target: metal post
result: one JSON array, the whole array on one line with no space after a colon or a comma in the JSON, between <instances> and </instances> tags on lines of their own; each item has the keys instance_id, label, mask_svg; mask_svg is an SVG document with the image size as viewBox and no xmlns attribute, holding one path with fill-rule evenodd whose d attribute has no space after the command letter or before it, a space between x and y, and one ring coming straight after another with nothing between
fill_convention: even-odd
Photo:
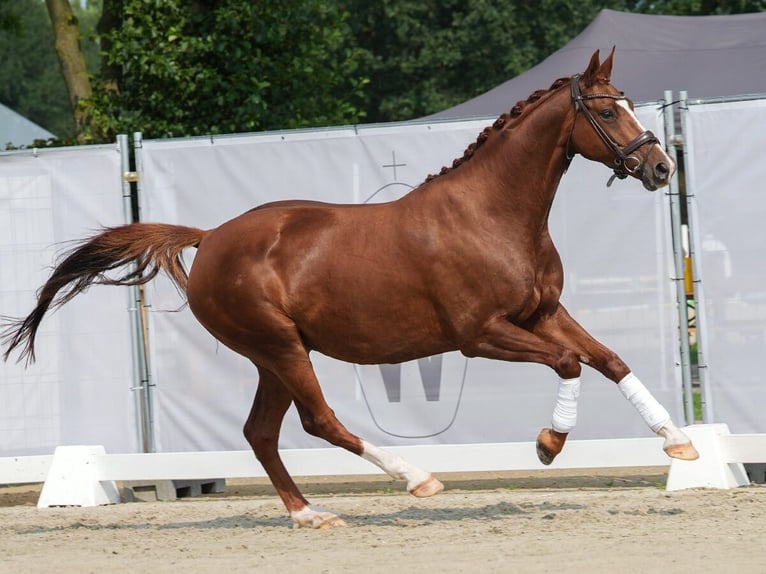
<instances>
[{"instance_id":1,"label":"metal post","mask_svg":"<svg viewBox=\"0 0 766 574\"><path fill-rule=\"evenodd\" d=\"M142 373L141 386L141 393L144 405L143 416L146 440L146 452L152 452L156 451L154 428L153 384L151 380L151 373L149 365L149 338L147 309L149 305L146 300L146 291L143 285L137 287L141 335L140 340L141 344L140 351ZM137 200L136 205L136 220L141 222L141 197L143 165L142 148L143 138L141 132L134 132L133 136L134 142L135 176Z\"/></svg>"},{"instance_id":2,"label":"metal post","mask_svg":"<svg viewBox=\"0 0 766 574\"><path fill-rule=\"evenodd\" d=\"M689 243L696 310L696 322L698 361L703 420L706 424L715 422L712 402L708 400L710 396L709 391L710 380L706 362L707 352L707 328L705 310L705 301L701 273L701 258L698 216L694 191L690 185L690 178L686 177L686 201L689 220ZM685 139L687 139L688 129L687 125L688 95L686 91L680 91L680 115L682 132ZM687 144L683 148L684 162L687 167L692 163L689 159L689 148Z\"/></svg>"},{"instance_id":3,"label":"metal post","mask_svg":"<svg viewBox=\"0 0 766 574\"><path fill-rule=\"evenodd\" d=\"M138 286L128 286L128 310L130 322L132 344L131 344L134 381L131 389L135 394L137 426L137 436L142 452L153 452L153 436L151 420L151 405L149 393L149 381L146 357L146 342L141 291ZM119 134L117 140L121 156L122 175L121 179L123 202L124 220L126 224L133 223L133 206L131 188L131 182L136 181L136 173L130 170L129 145L128 136L124 134Z\"/></svg>"},{"instance_id":4,"label":"metal post","mask_svg":"<svg viewBox=\"0 0 766 574\"><path fill-rule=\"evenodd\" d=\"M688 317L684 277L685 271L682 235L683 233L678 176L671 178L668 192L670 203L674 272L673 280L675 284L677 309L679 326L680 359L686 424L695 424L693 399L688 326ZM673 160L677 163L677 147L682 147L683 143L682 137L675 134L675 122L673 106L667 104L673 101L672 91L665 91L664 96L666 105L664 109L667 149Z\"/></svg>"}]
</instances>

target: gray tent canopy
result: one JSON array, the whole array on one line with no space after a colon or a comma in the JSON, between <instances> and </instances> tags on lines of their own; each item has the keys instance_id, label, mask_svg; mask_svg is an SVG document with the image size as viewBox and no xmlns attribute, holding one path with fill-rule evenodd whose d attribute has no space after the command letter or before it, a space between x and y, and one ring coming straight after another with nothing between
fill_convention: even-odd
<instances>
[{"instance_id":1,"label":"gray tent canopy","mask_svg":"<svg viewBox=\"0 0 766 574\"><path fill-rule=\"evenodd\" d=\"M0 151L4 150L7 144L12 144L16 146L29 145L33 143L35 139L46 140L56 137L53 134L2 104L0 104Z\"/></svg>"},{"instance_id":2,"label":"gray tent canopy","mask_svg":"<svg viewBox=\"0 0 766 574\"><path fill-rule=\"evenodd\" d=\"M586 29L562 48L528 71L466 102L429 116L428 119L449 119L500 115L538 89L548 88L554 79L584 71L594 50L600 49L603 57L616 45L615 66L612 78L614 84L636 102L656 101L663 98L664 90L687 90L690 98L706 98L766 93L766 13L744 14L728 16L662 16L627 13L603 9Z\"/></svg>"}]
</instances>

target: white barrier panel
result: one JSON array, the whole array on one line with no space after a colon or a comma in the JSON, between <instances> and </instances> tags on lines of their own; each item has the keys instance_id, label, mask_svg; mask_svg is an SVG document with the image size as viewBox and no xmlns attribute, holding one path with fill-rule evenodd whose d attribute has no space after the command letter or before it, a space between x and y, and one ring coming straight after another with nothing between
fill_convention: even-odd
<instances>
[{"instance_id":1,"label":"white barrier panel","mask_svg":"<svg viewBox=\"0 0 766 574\"><path fill-rule=\"evenodd\" d=\"M0 457L0 484L13 484L36 483L44 482L47 478L52 461L54 455L49 455L26 456L12 457Z\"/></svg>"},{"instance_id":2,"label":"white barrier panel","mask_svg":"<svg viewBox=\"0 0 766 574\"><path fill-rule=\"evenodd\" d=\"M368 127L193 140L145 141L141 150L143 219L212 228L258 204L279 199L299 198L348 203L383 201L399 197L460 155L491 120L464 122ZM618 182L609 190L604 186L611 172L605 167L577 159L566 174L551 216L551 228L567 272L564 299L572 314L605 343L622 355L677 420L681 420L680 380L675 365L676 334L675 303L672 295L666 197L646 192L637 180ZM380 445L455 444L531 440L549 420L555 399L557 376L544 366L473 359L454 353L389 369L353 366L315 354L311 357L329 403L350 430ZM156 391L157 447L164 451L243 449L248 447L241 433L257 384L256 368L215 341L194 319L173 287L164 279L149 288L151 364ZM579 423L572 438L651 436L641 419L611 383L596 372L585 369ZM293 410L289 411L280 442L282 448L326 447L326 443L305 434ZM663 134L662 115L654 105L637 109L642 122L657 134Z\"/></svg>"},{"instance_id":3,"label":"white barrier panel","mask_svg":"<svg viewBox=\"0 0 766 574\"><path fill-rule=\"evenodd\" d=\"M731 435L726 424L704 424L686 427L686 432L700 453L700 457L694 461L674 461L669 474L666 489L670 491L692 488L718 488L725 489L748 485L750 481L746 473L743 463L761 463L766 460L766 435Z\"/></svg>"},{"instance_id":4,"label":"white barrier panel","mask_svg":"<svg viewBox=\"0 0 766 574\"><path fill-rule=\"evenodd\" d=\"M61 506L93 506L119 502L115 481L203 480L209 478L263 478L267 475L250 451L106 455L102 446L68 446L57 448L38 502L38 507ZM667 467L669 460L661 449L662 441L658 438L569 441L565 450L549 467L544 467L536 457L535 442L519 443L390 447L385 450L404 458L414 465L435 473L458 472L490 472L523 470L637 467ZM292 476L343 476L384 474L377 466L340 448L286 449L280 453Z\"/></svg>"},{"instance_id":5,"label":"white barrier panel","mask_svg":"<svg viewBox=\"0 0 766 574\"><path fill-rule=\"evenodd\" d=\"M136 451L129 329L126 290L106 287L95 287L44 319L37 337L37 362L26 369L12 360L6 363L0 361L0 455L51 453L57 445L97 441L113 452L132 452ZM101 226L117 225L123 222L120 156L114 145L0 153L0 315L12 317L25 317L34 307L36 290L47 280L56 255L73 240L82 238Z\"/></svg>"},{"instance_id":6,"label":"white barrier panel","mask_svg":"<svg viewBox=\"0 0 766 574\"><path fill-rule=\"evenodd\" d=\"M695 258L697 272L701 281L698 289L701 305L697 310L705 360L704 373L706 407L705 422L726 422L734 433L766 432L766 388L761 357L766 339L766 267L764 263L766 251L766 196L763 192L766 167L758 152L766 148L766 133L753 127L766 125L766 99L709 103L690 103L686 113L687 179L690 198L691 229L697 240Z\"/></svg>"},{"instance_id":7,"label":"white barrier panel","mask_svg":"<svg viewBox=\"0 0 766 574\"><path fill-rule=\"evenodd\" d=\"M695 488L732 488L749 484L742 462L766 462L766 435L730 435L725 424L685 426L684 430L694 441L701 455L697 461L670 460L662 450L662 438L646 438L569 441L564 450L549 467L544 467L536 457L534 442L518 443L390 447L386 449L419 467L435 473L524 471L548 469L564 469L645 467L670 467L666 488L672 490ZM251 451L137 454L106 454L101 446L57 447L54 457L28 457L10 460L0 458L0 483L24 482L40 473L41 458L46 458L48 471L38 507L65 505L86 506L120 502L114 481L202 480L216 478L254 478L267 476ZM341 476L382 474L380 468L340 448L284 449L281 453L286 466L293 476Z\"/></svg>"}]
</instances>

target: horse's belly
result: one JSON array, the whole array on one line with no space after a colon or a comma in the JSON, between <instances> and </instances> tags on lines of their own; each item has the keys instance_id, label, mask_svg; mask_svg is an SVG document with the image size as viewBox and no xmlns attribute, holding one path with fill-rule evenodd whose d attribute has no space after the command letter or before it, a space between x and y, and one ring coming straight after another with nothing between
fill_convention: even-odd
<instances>
[{"instance_id":1,"label":"horse's belly","mask_svg":"<svg viewBox=\"0 0 766 574\"><path fill-rule=\"evenodd\" d=\"M393 313L382 311L378 313L365 312L353 314L336 312L325 315L320 314L308 323L295 318L297 327L309 347L328 356L348 362L364 364L396 363L453 350L454 346L448 342L429 313L419 312L412 310L406 319Z\"/></svg>"}]
</instances>

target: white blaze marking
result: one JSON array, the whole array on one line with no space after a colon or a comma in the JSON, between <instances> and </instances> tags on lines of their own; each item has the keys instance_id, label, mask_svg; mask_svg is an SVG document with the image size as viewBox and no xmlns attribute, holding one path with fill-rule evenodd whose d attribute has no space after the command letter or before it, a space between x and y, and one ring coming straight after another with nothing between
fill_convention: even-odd
<instances>
[{"instance_id":1,"label":"white blaze marking","mask_svg":"<svg viewBox=\"0 0 766 574\"><path fill-rule=\"evenodd\" d=\"M617 100L617 104L624 109L637 125L642 132L647 131L638 118L626 100ZM675 163L670 156L668 156L664 149L663 149L661 145L657 146L665 157L664 160L671 169L670 174L672 175L676 168Z\"/></svg>"},{"instance_id":2,"label":"white blaze marking","mask_svg":"<svg viewBox=\"0 0 766 574\"><path fill-rule=\"evenodd\" d=\"M642 131L647 131L638 118L626 100L617 100L617 105L623 108L634 121L638 127Z\"/></svg>"}]
</instances>

